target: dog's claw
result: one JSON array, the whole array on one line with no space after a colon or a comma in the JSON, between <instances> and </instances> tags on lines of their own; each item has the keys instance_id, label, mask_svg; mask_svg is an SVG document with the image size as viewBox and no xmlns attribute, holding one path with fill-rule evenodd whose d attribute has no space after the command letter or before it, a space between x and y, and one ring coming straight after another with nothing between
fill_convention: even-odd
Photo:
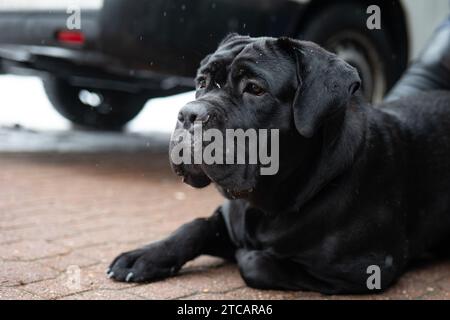
<instances>
[{"instance_id":1,"label":"dog's claw","mask_svg":"<svg viewBox=\"0 0 450 320\"><path fill-rule=\"evenodd\" d=\"M128 272L128 276L127 274L125 281L127 282L130 282L134 274L131 272L129 274Z\"/></svg>"},{"instance_id":2,"label":"dog's claw","mask_svg":"<svg viewBox=\"0 0 450 320\"><path fill-rule=\"evenodd\" d=\"M114 276L114 272L109 272L107 275L108 278L112 278Z\"/></svg>"}]
</instances>

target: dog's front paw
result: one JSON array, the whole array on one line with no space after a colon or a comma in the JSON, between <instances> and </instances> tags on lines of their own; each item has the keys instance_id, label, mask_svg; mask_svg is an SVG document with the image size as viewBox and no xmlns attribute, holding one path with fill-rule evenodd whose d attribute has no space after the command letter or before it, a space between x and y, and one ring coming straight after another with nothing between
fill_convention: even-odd
<instances>
[{"instance_id":1,"label":"dog's front paw","mask_svg":"<svg viewBox=\"0 0 450 320\"><path fill-rule=\"evenodd\" d=\"M155 245L157 244L121 254L113 261L107 271L108 277L117 281L134 282L148 282L162 279L175 274L179 271L179 268L173 260L167 255L167 251L160 245Z\"/></svg>"}]
</instances>

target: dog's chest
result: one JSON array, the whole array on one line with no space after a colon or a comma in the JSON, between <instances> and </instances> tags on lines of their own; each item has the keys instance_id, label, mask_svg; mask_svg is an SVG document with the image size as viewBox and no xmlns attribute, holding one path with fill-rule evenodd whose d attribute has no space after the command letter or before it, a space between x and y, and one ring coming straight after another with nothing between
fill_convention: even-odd
<instances>
[{"instance_id":1,"label":"dog's chest","mask_svg":"<svg viewBox=\"0 0 450 320\"><path fill-rule=\"evenodd\" d=\"M277 217L269 217L256 209L249 207L244 201L228 201L222 207L222 213L231 239L236 246L240 248L245 248L253 250L274 250L278 253L283 254L292 254L309 249L305 246L310 241L304 241L301 223L295 223L288 217L283 218Z\"/></svg>"}]
</instances>

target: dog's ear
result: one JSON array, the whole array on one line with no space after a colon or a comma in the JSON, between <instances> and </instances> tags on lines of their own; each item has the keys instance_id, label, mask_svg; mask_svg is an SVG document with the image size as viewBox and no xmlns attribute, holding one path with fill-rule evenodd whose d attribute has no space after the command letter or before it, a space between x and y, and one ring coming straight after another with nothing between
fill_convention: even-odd
<instances>
[{"instance_id":1,"label":"dog's ear","mask_svg":"<svg viewBox=\"0 0 450 320\"><path fill-rule=\"evenodd\" d=\"M312 137L326 118L343 109L361 85L361 80L356 69L335 55L327 51L314 43L295 40L288 38L280 38L277 43L295 59L298 85L293 104L293 112L295 125L299 133L305 137Z\"/></svg>"}]
</instances>

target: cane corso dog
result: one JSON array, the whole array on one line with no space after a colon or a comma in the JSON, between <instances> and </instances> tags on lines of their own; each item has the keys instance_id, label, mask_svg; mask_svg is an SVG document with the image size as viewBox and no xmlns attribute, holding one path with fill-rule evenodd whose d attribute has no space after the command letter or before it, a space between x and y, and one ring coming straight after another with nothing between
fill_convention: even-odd
<instances>
[{"instance_id":1,"label":"cane corso dog","mask_svg":"<svg viewBox=\"0 0 450 320\"><path fill-rule=\"evenodd\" d=\"M228 200L208 218L200 218L184 225L166 239L118 256L108 270L108 276L118 281L137 282L153 281L175 275L186 262L203 254L216 256L236 262L245 283L254 288L315 291L327 294L372 292L388 288L413 260L442 248L450 249L450 93L442 91L423 93L388 103L372 106L365 102L360 89L361 81L357 70L336 56L313 43L284 38L254 38L232 34L225 38L214 53L205 57L198 71L196 99L181 109L176 128L191 128L197 120L202 122L204 128L229 129L279 129L279 169L276 175L260 175L259 165L204 165L173 165L174 171L193 187L202 188L213 183ZM380 283L367 281L377 271ZM173 140L171 149L178 143Z\"/></svg>"}]
</instances>

